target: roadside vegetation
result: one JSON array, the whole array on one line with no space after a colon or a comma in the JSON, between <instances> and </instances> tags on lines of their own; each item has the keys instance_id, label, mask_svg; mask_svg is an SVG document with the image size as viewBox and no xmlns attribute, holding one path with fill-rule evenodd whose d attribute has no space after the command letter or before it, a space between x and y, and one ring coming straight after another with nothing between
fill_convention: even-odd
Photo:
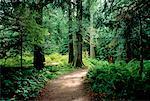
<instances>
[{"instance_id":1,"label":"roadside vegetation","mask_svg":"<svg viewBox=\"0 0 150 101\"><path fill-rule=\"evenodd\" d=\"M149 100L150 98L149 96L150 92L150 71L149 64L150 66L150 61L144 61L144 66L145 68L143 72L142 77L139 76L139 62L133 60L132 62L126 63L122 61L117 61L116 63L112 64L110 64L106 63L102 64L99 62L95 62L95 66L89 70L88 75L87 73L87 78L86 82L88 81L89 86L88 87L92 92L92 97L98 101L106 99L109 100Z\"/></svg>"}]
</instances>

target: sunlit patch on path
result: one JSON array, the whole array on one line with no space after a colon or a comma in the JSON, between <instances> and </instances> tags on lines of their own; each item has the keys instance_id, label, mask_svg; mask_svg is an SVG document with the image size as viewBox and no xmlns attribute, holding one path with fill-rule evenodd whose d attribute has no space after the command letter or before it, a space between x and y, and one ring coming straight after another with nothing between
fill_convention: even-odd
<instances>
[{"instance_id":1,"label":"sunlit patch on path","mask_svg":"<svg viewBox=\"0 0 150 101\"><path fill-rule=\"evenodd\" d=\"M84 89L83 83L84 79L85 75L86 77L87 70L79 69L81 70L78 70L74 72L63 76L55 80L50 81L42 91L40 97L39 95L38 101L90 101L88 96L85 90Z\"/></svg>"}]
</instances>

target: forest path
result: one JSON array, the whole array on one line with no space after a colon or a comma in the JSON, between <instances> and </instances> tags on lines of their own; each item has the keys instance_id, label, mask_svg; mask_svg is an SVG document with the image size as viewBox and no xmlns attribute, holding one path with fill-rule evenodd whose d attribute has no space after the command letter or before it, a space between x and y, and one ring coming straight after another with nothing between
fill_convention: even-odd
<instances>
[{"instance_id":1,"label":"forest path","mask_svg":"<svg viewBox=\"0 0 150 101\"><path fill-rule=\"evenodd\" d=\"M86 69L81 69L77 70L69 74L65 75L62 76L57 79L51 80L50 80L42 91L40 96L36 99L39 101L90 101L90 99L87 93L87 92L84 87L84 79L88 70Z\"/></svg>"}]
</instances>

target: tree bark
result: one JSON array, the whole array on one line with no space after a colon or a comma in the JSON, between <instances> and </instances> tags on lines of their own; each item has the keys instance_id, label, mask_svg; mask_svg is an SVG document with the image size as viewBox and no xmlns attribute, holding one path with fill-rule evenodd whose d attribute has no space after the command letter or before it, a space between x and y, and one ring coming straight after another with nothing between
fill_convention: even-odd
<instances>
[{"instance_id":1,"label":"tree bark","mask_svg":"<svg viewBox=\"0 0 150 101\"><path fill-rule=\"evenodd\" d=\"M139 74L142 79L142 73L144 68L143 61L143 39L142 28L141 15L139 13L139 30L140 42L139 41L140 45L140 63Z\"/></svg>"},{"instance_id":2,"label":"tree bark","mask_svg":"<svg viewBox=\"0 0 150 101\"><path fill-rule=\"evenodd\" d=\"M69 2L68 12L69 10L68 18L69 16L69 22L68 20L69 28L69 44L68 49L69 47L68 51L69 55L68 63L72 64L73 62L74 57L73 52L74 54L73 47L73 37L71 29L72 27L72 12L71 14L72 9L71 4L71 0Z\"/></svg>"},{"instance_id":3,"label":"tree bark","mask_svg":"<svg viewBox=\"0 0 150 101\"><path fill-rule=\"evenodd\" d=\"M76 67L82 67L83 66L82 55L82 40L83 42L82 37L82 33L81 35L82 31L82 0L77 0L77 18L76 16L78 27L78 31L76 32L75 39L75 43L77 44L74 44L75 53L74 56L75 54L73 65Z\"/></svg>"},{"instance_id":4,"label":"tree bark","mask_svg":"<svg viewBox=\"0 0 150 101\"><path fill-rule=\"evenodd\" d=\"M34 45L34 67L38 70L40 70L44 68L44 63L43 63L45 60L45 58L41 47L37 45Z\"/></svg>"},{"instance_id":5,"label":"tree bark","mask_svg":"<svg viewBox=\"0 0 150 101\"><path fill-rule=\"evenodd\" d=\"M126 19L126 23L125 36L125 40L126 54L126 62L130 62L128 61L132 60L133 56L132 55L132 51L130 43L131 38L130 40L131 26L131 19L129 20L130 19Z\"/></svg>"}]
</instances>

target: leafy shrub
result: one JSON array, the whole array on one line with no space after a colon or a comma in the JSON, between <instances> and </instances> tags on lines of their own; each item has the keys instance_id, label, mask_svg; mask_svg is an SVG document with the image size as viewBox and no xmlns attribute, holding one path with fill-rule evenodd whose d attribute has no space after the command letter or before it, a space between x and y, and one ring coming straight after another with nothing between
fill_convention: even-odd
<instances>
[{"instance_id":1,"label":"leafy shrub","mask_svg":"<svg viewBox=\"0 0 150 101\"><path fill-rule=\"evenodd\" d=\"M100 98L109 99L150 99L148 95L150 94L150 68L148 68L150 65L150 63L145 63L145 67L146 65L142 79L139 78L138 71L138 62L134 62L134 61L127 64L123 63L118 63L106 65L98 65L93 68L88 72L87 77L88 80L90 84L90 86L93 92L97 93L101 93L103 96Z\"/></svg>"},{"instance_id":2,"label":"leafy shrub","mask_svg":"<svg viewBox=\"0 0 150 101\"><path fill-rule=\"evenodd\" d=\"M47 79L39 72L33 68L21 68L23 69L19 68L1 68L2 75L1 76L2 84L1 93L2 97L6 100L7 99L13 99L26 100L30 98L32 98L38 95L38 94L40 90L44 85L45 84Z\"/></svg>"}]
</instances>

